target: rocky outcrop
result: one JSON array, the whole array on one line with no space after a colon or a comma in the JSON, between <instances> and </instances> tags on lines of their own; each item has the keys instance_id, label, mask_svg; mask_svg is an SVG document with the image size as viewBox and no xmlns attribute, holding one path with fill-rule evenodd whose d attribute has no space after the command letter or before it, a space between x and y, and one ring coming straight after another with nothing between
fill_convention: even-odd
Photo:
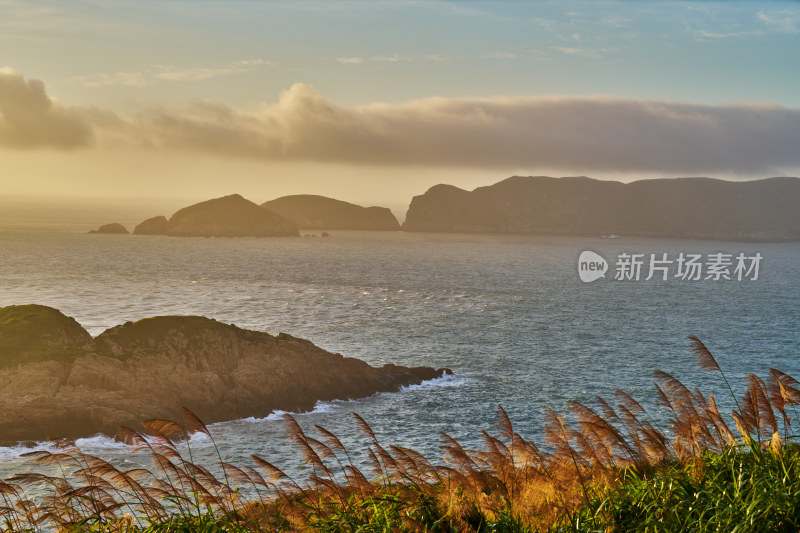
<instances>
[{"instance_id":1,"label":"rocky outcrop","mask_svg":"<svg viewBox=\"0 0 800 533\"><path fill-rule=\"evenodd\" d=\"M134 228L133 234L138 235L163 235L167 234L168 228L168 221L165 216L156 216L143 221Z\"/></svg>"},{"instance_id":2,"label":"rocky outcrop","mask_svg":"<svg viewBox=\"0 0 800 533\"><path fill-rule=\"evenodd\" d=\"M442 376L447 371L424 367L410 368L388 365L376 369L362 361L328 352L303 339L284 334L274 336L195 316L171 316L150 318L114 327L93 339L77 323L52 309L34 305L0 309L0 315L26 316L19 308L26 307L33 318L2 326L0 342L12 342L18 348L27 334L38 331L40 339L55 339L53 347L43 340L32 339L26 353L30 354L45 346L46 350L30 361L19 360L0 369L0 443L59 437L73 438L98 433L114 434L121 424L139 429L140 421L153 418L182 419L182 406L191 409L207 423L244 417L264 417L274 410L298 411L311 410L317 401L363 397ZM57 319L54 323L35 316Z\"/></svg>"},{"instance_id":3,"label":"rocky outcrop","mask_svg":"<svg viewBox=\"0 0 800 533\"><path fill-rule=\"evenodd\" d=\"M380 207L364 207L346 202L318 195L290 195L263 203L262 207L279 214L290 220L300 228L334 230L399 230L400 226L397 220L388 208Z\"/></svg>"},{"instance_id":4,"label":"rocky outcrop","mask_svg":"<svg viewBox=\"0 0 800 533\"><path fill-rule=\"evenodd\" d=\"M111 223L100 226L97 230L91 230L87 233L94 234L128 234L129 232L124 226L118 223Z\"/></svg>"},{"instance_id":5,"label":"rocky outcrop","mask_svg":"<svg viewBox=\"0 0 800 533\"><path fill-rule=\"evenodd\" d=\"M296 225L282 216L261 207L237 194L235 194L192 205L179 210L168 220L164 217L155 217L146 220L136 227L135 233L142 234L193 237L260 237L299 236L299 231Z\"/></svg>"},{"instance_id":6,"label":"rocky outcrop","mask_svg":"<svg viewBox=\"0 0 800 533\"><path fill-rule=\"evenodd\" d=\"M467 191L448 185L437 185L412 200L403 228L407 231L478 232L516 232L559 235L619 235L749 241L800 241L800 178L774 178L743 182L735 182L704 178L658 179L626 183L593 180L585 177L561 178L516 176L490 186Z\"/></svg>"},{"instance_id":7,"label":"rocky outcrop","mask_svg":"<svg viewBox=\"0 0 800 533\"><path fill-rule=\"evenodd\" d=\"M68 362L84 352L94 340L73 318L64 315L56 309L38 305L14 305L0 308L0 369L38 361L54 360Z\"/></svg>"}]
</instances>

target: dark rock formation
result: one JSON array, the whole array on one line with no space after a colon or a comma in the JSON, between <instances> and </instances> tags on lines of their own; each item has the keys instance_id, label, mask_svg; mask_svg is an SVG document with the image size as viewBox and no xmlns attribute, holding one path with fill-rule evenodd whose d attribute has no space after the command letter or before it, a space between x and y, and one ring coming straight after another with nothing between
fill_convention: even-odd
<instances>
[{"instance_id":1,"label":"dark rock formation","mask_svg":"<svg viewBox=\"0 0 800 533\"><path fill-rule=\"evenodd\" d=\"M299 236L299 231L293 223L280 215L263 208L237 194L235 194L188 206L174 213L168 221L163 217L156 217L146 220L136 227L135 234L161 234L173 236L198 237L256 237Z\"/></svg>"},{"instance_id":2,"label":"dark rock formation","mask_svg":"<svg viewBox=\"0 0 800 533\"><path fill-rule=\"evenodd\" d=\"M143 221L134 228L133 234L144 235L163 235L167 233L168 229L168 220L163 216L156 216Z\"/></svg>"},{"instance_id":3,"label":"dark rock formation","mask_svg":"<svg viewBox=\"0 0 800 533\"><path fill-rule=\"evenodd\" d=\"M475 232L513 232L559 235L618 235L748 241L800 241L800 178L775 178L742 182L734 182L705 178L690 178L645 180L624 184L619 182L594 180L586 177L560 178L515 176L493 185L468 191L447 185L435 185L424 194L413 198L403 228L407 231Z\"/></svg>"},{"instance_id":4,"label":"dark rock formation","mask_svg":"<svg viewBox=\"0 0 800 533\"><path fill-rule=\"evenodd\" d=\"M100 226L99 229L90 231L87 233L94 234L128 234L129 232L125 227L118 223L111 223Z\"/></svg>"},{"instance_id":5,"label":"dark rock formation","mask_svg":"<svg viewBox=\"0 0 800 533\"><path fill-rule=\"evenodd\" d=\"M114 327L93 339L76 322L53 309L40 306L15 306L0 309L0 349L9 364L0 366L0 443L59 437L73 438L101 432L113 435L120 424L139 429L139 421L154 418L182 420L182 405L192 410L207 423L250 416L264 417L274 410L309 411L317 401L363 397L442 376L447 371L424 367L408 368L389 365L377 369L362 361L327 352L308 341L285 334L274 336L195 316L170 316L150 318ZM9 353L28 354L29 360Z\"/></svg>"},{"instance_id":6,"label":"dark rock formation","mask_svg":"<svg viewBox=\"0 0 800 533\"><path fill-rule=\"evenodd\" d=\"M399 230L400 226L395 217L388 208L378 207L364 207L346 202L318 195L290 195L263 203L261 206L281 215L292 221L300 228L335 230Z\"/></svg>"}]
</instances>

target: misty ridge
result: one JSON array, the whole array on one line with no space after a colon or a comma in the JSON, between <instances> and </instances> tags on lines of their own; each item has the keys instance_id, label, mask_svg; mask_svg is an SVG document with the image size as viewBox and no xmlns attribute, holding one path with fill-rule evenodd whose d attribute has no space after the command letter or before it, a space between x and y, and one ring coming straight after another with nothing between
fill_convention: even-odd
<instances>
[{"instance_id":1,"label":"misty ridge","mask_svg":"<svg viewBox=\"0 0 800 533\"><path fill-rule=\"evenodd\" d=\"M179 210L169 220L164 216L152 217L137 225L132 233L144 235L231 237L299 236L299 227L323 230L400 230L414 232L481 233L520 233L544 235L601 237L609 235L761 242L800 242L800 178L778 177L742 182L705 178L683 178L643 180L626 183L579 177L514 176L495 184L467 191L451 185L440 184L413 198L402 227L388 208L361 206L317 195L295 195L282 197L259 205L236 194L202 202ZM127 228L112 222L91 233L128 233Z\"/></svg>"}]
</instances>

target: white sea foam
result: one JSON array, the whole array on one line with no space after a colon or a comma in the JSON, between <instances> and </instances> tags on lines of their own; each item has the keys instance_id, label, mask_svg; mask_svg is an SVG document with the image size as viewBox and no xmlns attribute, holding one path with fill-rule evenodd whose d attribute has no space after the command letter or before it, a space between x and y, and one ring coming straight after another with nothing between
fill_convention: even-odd
<instances>
[{"instance_id":1,"label":"white sea foam","mask_svg":"<svg viewBox=\"0 0 800 533\"><path fill-rule=\"evenodd\" d=\"M83 451L94 450L118 450L123 449L127 446L122 442L106 435L98 434L90 437L75 439L74 444Z\"/></svg>"},{"instance_id":2,"label":"white sea foam","mask_svg":"<svg viewBox=\"0 0 800 533\"><path fill-rule=\"evenodd\" d=\"M240 420L250 422L279 421L283 420L284 415L289 414L293 416L300 416L333 413L338 411L343 407L358 402L364 399L350 399L346 400L316 401L314 408L310 411L296 412L290 412L282 410L275 410L264 418L250 417ZM438 388L445 388L460 387L473 380L470 377L457 374L449 374L438 378L424 381L419 384L415 384L401 387L398 391L376 393L374 396L393 394L409 391L424 390Z\"/></svg>"},{"instance_id":3,"label":"white sea foam","mask_svg":"<svg viewBox=\"0 0 800 533\"><path fill-rule=\"evenodd\" d=\"M0 447L0 464L8 462L17 461L21 460L23 454L34 451L44 450L51 451L55 450L54 444L50 442L35 442L37 443L26 444L22 444L6 447Z\"/></svg>"},{"instance_id":4,"label":"white sea foam","mask_svg":"<svg viewBox=\"0 0 800 533\"><path fill-rule=\"evenodd\" d=\"M330 402L317 401L312 411L292 412L281 410L276 410L265 417L248 417L240 420L247 422L280 421L283 420L284 415L288 414L292 416L298 416L319 414L335 412L337 405L348 403L354 400L335 400Z\"/></svg>"},{"instance_id":5,"label":"white sea foam","mask_svg":"<svg viewBox=\"0 0 800 533\"><path fill-rule=\"evenodd\" d=\"M474 380L472 378L461 374L451 373L434 379L423 381L422 383L405 386L400 389L401 392L408 391L423 390L435 388L447 388L460 387Z\"/></svg>"}]
</instances>

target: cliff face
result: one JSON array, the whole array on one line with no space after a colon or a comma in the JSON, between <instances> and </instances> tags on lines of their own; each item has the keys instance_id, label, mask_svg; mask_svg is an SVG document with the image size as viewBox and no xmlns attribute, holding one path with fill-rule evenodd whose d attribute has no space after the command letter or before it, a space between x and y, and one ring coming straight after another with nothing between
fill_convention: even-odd
<instances>
[{"instance_id":1,"label":"cliff face","mask_svg":"<svg viewBox=\"0 0 800 533\"><path fill-rule=\"evenodd\" d=\"M237 194L235 194L192 205L179 210L168 220L163 217L155 217L145 220L135 228L134 233L139 234L181 236L192 237L196 236L207 237L254 237L299 236L299 231L296 225L282 216L261 207Z\"/></svg>"},{"instance_id":2,"label":"cliff face","mask_svg":"<svg viewBox=\"0 0 800 533\"><path fill-rule=\"evenodd\" d=\"M513 177L493 185L469 191L446 185L438 185L412 200L403 229L408 231L479 232L517 232L562 235L622 235L752 241L800 241L800 178L774 178L745 182L733 182L704 178L643 180L626 184L585 178Z\"/></svg>"},{"instance_id":3,"label":"cliff face","mask_svg":"<svg viewBox=\"0 0 800 533\"><path fill-rule=\"evenodd\" d=\"M399 230L400 226L395 217L388 208L376 207L364 207L335 199L314 195L290 195L263 203L262 207L285 217L301 228L329 230Z\"/></svg>"},{"instance_id":4,"label":"cliff face","mask_svg":"<svg viewBox=\"0 0 800 533\"><path fill-rule=\"evenodd\" d=\"M92 340L85 331L59 345L70 353L71 357L62 357L58 349L31 362L0 368L0 442L43 439L49 437L79 437L101 432L113 435L120 424L139 429L139 421L153 418L182 419L181 407L188 407L207 423L250 416L263 417L277 409L291 411L310 410L317 401L363 397L442 376L446 371L424 367L407 368L390 365L375 369L362 361L327 352L308 341L283 334L272 336L266 333L245 330L202 317L167 316L150 318L112 328ZM40 333L49 338L52 332L42 327ZM78 344L81 352L76 355L73 350ZM0 331L5 339L10 331Z\"/></svg>"}]
</instances>

